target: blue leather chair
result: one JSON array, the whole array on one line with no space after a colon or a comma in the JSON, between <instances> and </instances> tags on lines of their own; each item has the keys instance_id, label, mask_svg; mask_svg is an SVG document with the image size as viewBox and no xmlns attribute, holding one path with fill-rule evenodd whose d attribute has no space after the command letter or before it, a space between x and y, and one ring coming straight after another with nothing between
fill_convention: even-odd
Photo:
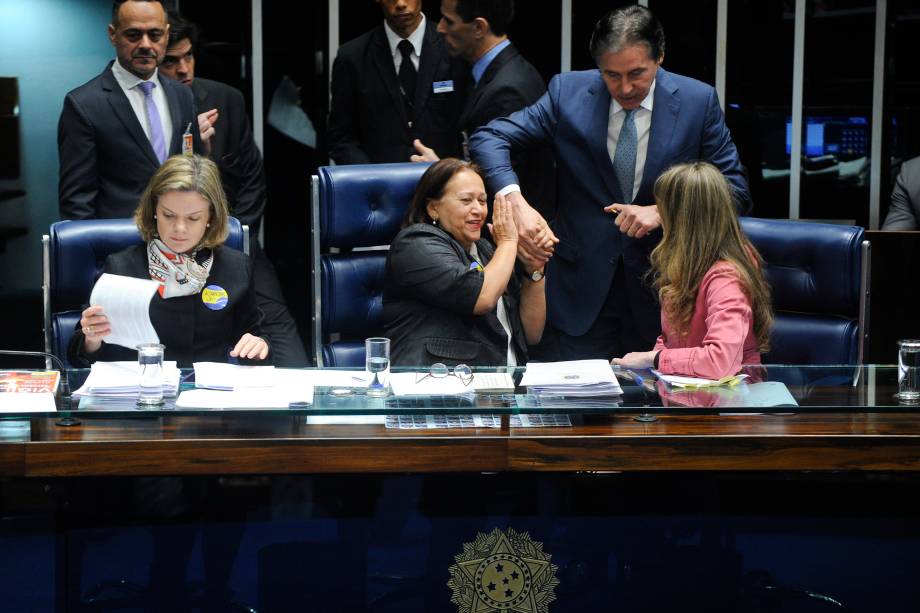
<instances>
[{"instance_id":1,"label":"blue leather chair","mask_svg":"<svg viewBox=\"0 0 920 613\"><path fill-rule=\"evenodd\" d=\"M868 333L870 243L864 239L864 229L860 227L786 220L741 218L741 227L766 261L766 275L772 288L775 323L771 338L772 350L763 358L766 363L805 364L862 364Z\"/></svg>"},{"instance_id":2,"label":"blue leather chair","mask_svg":"<svg viewBox=\"0 0 920 613\"><path fill-rule=\"evenodd\" d=\"M69 341L107 256L142 241L133 219L119 219L70 220L53 223L48 234L42 237L43 259L43 298L45 351L55 354L67 364L66 357ZM230 217L230 234L225 244L230 247L248 253L248 226L242 226L237 219Z\"/></svg>"},{"instance_id":3,"label":"blue leather chair","mask_svg":"<svg viewBox=\"0 0 920 613\"><path fill-rule=\"evenodd\" d=\"M382 295L387 247L398 232L418 182L429 164L400 163L321 167L312 178L313 253L311 263L313 294L314 353L317 366L337 367L364 367L364 338L382 335Z\"/></svg>"}]
</instances>

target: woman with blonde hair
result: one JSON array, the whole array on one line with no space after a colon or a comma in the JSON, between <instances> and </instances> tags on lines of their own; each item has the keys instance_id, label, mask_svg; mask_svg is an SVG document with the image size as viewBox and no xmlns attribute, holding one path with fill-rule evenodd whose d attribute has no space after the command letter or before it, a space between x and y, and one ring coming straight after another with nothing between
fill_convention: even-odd
<instances>
[{"instance_id":1,"label":"woman with blonde hair","mask_svg":"<svg viewBox=\"0 0 920 613\"><path fill-rule=\"evenodd\" d=\"M158 293L152 299L149 310L151 321L165 349L165 359L177 361L180 367L191 367L195 361L226 362L230 357L261 362L269 356L270 348L261 331L262 314L256 305L250 260L244 253L222 246L228 235L228 207L217 166L208 159L198 156L174 156L166 161L152 177L140 200L134 218L144 242L111 255L106 260L103 273L155 280L159 285ZM111 325L101 306L93 305L84 310L68 350L68 358L73 364L85 366L98 360L133 360L137 353L132 349L106 343L105 339L111 332Z\"/></svg>"},{"instance_id":2,"label":"woman with blonde hair","mask_svg":"<svg viewBox=\"0 0 920 613\"><path fill-rule=\"evenodd\" d=\"M673 166L656 180L654 195L662 222L663 238L651 255L651 272L661 305L662 334L651 351L629 353L612 363L632 368L654 367L664 374L677 374L716 379L736 374L743 364L760 364L760 352L769 350L769 334L773 319L769 286L762 273L763 260L742 231L732 202L731 191L725 179L715 167L704 161Z\"/></svg>"}]
</instances>

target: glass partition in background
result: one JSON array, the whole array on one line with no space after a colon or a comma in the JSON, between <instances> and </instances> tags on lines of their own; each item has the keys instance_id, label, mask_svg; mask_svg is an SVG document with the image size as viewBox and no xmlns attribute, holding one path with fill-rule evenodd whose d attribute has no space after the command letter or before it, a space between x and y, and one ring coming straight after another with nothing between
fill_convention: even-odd
<instances>
[{"instance_id":1,"label":"glass partition in background","mask_svg":"<svg viewBox=\"0 0 920 613\"><path fill-rule=\"evenodd\" d=\"M571 70L588 70L598 68L590 54L588 49L590 38L596 23L600 18L610 11L620 7L636 3L623 0L614 0L607 2L597 2L593 0L572 0L572 31Z\"/></svg>"},{"instance_id":2,"label":"glass partition in background","mask_svg":"<svg viewBox=\"0 0 920 613\"><path fill-rule=\"evenodd\" d=\"M920 64L917 60L920 35L920 0L892 0L888 2L886 56L885 124L891 126L891 132L884 135L883 144L889 166L887 171L883 166L879 224L884 221L890 202L890 194L902 162L920 155Z\"/></svg>"},{"instance_id":3,"label":"glass partition in background","mask_svg":"<svg viewBox=\"0 0 920 613\"><path fill-rule=\"evenodd\" d=\"M648 6L662 23L666 35L665 60L662 65L668 71L694 78L715 86L716 54L717 0L697 0L693 2L675 2L668 0L650 0Z\"/></svg>"},{"instance_id":4,"label":"glass partition in background","mask_svg":"<svg viewBox=\"0 0 920 613\"><path fill-rule=\"evenodd\" d=\"M786 147L786 125L791 113L794 23L794 0L734 0L728 4L727 27L726 94L724 103L727 123L747 173L754 205L752 216L772 218L788 218L790 162L789 153Z\"/></svg>"},{"instance_id":5,"label":"glass partition in background","mask_svg":"<svg viewBox=\"0 0 920 613\"><path fill-rule=\"evenodd\" d=\"M804 62L801 190L800 195L800 217L804 219L825 220L869 227L869 181L870 159L873 72L875 43L875 0L808 0L806 7ZM791 114L787 126L786 148L791 149Z\"/></svg>"}]
</instances>

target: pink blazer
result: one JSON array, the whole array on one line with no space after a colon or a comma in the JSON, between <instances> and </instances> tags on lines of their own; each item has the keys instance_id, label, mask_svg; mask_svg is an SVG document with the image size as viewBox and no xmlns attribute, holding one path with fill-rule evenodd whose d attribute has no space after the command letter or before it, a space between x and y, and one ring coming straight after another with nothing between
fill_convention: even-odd
<instances>
[{"instance_id":1,"label":"pink blazer","mask_svg":"<svg viewBox=\"0 0 920 613\"><path fill-rule=\"evenodd\" d=\"M733 265L723 260L714 264L705 275L700 285L688 335L681 337L675 332L663 311L661 316L662 332L655 345L655 350L660 352L658 370L665 374L677 374L712 379L737 374L743 364L761 364L750 301L745 293Z\"/></svg>"}]
</instances>

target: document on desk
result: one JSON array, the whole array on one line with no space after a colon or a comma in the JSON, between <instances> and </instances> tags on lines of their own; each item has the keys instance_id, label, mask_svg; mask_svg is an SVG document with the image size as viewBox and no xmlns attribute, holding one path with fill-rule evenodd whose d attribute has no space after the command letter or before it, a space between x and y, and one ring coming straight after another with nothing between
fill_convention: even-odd
<instances>
[{"instance_id":1,"label":"document on desk","mask_svg":"<svg viewBox=\"0 0 920 613\"><path fill-rule=\"evenodd\" d=\"M208 362L194 362L196 388L202 388L216 390L228 390L248 388L258 388L271 387L275 385L274 366L247 366L235 364Z\"/></svg>"},{"instance_id":2,"label":"document on desk","mask_svg":"<svg viewBox=\"0 0 920 613\"><path fill-rule=\"evenodd\" d=\"M674 387L690 389L697 389L706 387L725 386L732 386L737 384L749 376L746 374L742 374L724 377L717 380L707 379L687 376L669 375L663 374L655 370L651 371L662 381Z\"/></svg>"},{"instance_id":3,"label":"document on desk","mask_svg":"<svg viewBox=\"0 0 920 613\"><path fill-rule=\"evenodd\" d=\"M580 396L595 395L613 395L623 393L609 362L603 359L551 362L529 362L521 382L521 386L527 386L531 393Z\"/></svg>"},{"instance_id":4,"label":"document on desk","mask_svg":"<svg viewBox=\"0 0 920 613\"><path fill-rule=\"evenodd\" d=\"M0 414L5 413L21 413L44 412L52 412L56 411L56 407L53 393L47 392L0 392Z\"/></svg>"},{"instance_id":5,"label":"document on desk","mask_svg":"<svg viewBox=\"0 0 920 613\"><path fill-rule=\"evenodd\" d=\"M122 361L108 362L98 361L93 363L90 372L83 385L73 393L74 397L92 396L118 398L135 397L139 394L140 367L136 361ZM163 361L163 394L167 397L175 397L180 383L180 372L175 361Z\"/></svg>"},{"instance_id":6,"label":"document on desk","mask_svg":"<svg viewBox=\"0 0 920 613\"><path fill-rule=\"evenodd\" d=\"M313 392L312 387L308 390L295 390L284 387L276 388L253 388L232 390L196 389L183 391L176 401L176 407L186 409L288 409L292 403L312 404Z\"/></svg>"},{"instance_id":7,"label":"document on desk","mask_svg":"<svg viewBox=\"0 0 920 613\"><path fill-rule=\"evenodd\" d=\"M102 306L111 328L111 332L105 339L106 343L121 345L130 349L136 349L137 345L147 343L159 343L159 339L150 319L149 312L150 303L159 286L157 282L147 279L141 279L105 273L97 280L90 297L90 304L94 306Z\"/></svg>"},{"instance_id":8,"label":"document on desk","mask_svg":"<svg viewBox=\"0 0 920 613\"><path fill-rule=\"evenodd\" d=\"M474 392L470 385L464 383L460 378L455 376L433 377L421 372L403 372L401 373L391 373L390 380L392 391L395 396L417 395L442 396L457 395Z\"/></svg>"}]
</instances>

